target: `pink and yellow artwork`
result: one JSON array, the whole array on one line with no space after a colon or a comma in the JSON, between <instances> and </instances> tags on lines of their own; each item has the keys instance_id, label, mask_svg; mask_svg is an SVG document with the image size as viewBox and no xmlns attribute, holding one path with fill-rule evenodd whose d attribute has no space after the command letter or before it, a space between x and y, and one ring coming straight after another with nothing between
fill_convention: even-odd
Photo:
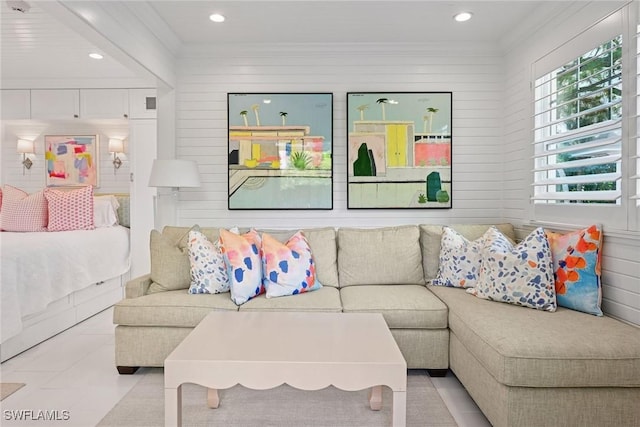
<instances>
[{"instance_id":1,"label":"pink and yellow artwork","mask_svg":"<svg viewBox=\"0 0 640 427\"><path fill-rule=\"evenodd\" d=\"M50 135L44 137L45 145L46 183L47 187L72 186L97 186L98 182L97 163L97 149L98 135L80 136L54 136Z\"/></svg>"}]
</instances>

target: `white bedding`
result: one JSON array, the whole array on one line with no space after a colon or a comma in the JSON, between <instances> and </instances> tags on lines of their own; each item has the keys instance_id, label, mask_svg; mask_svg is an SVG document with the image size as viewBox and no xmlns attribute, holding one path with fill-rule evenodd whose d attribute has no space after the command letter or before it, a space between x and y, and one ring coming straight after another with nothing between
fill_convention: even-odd
<instances>
[{"instance_id":1,"label":"white bedding","mask_svg":"<svg viewBox=\"0 0 640 427\"><path fill-rule=\"evenodd\" d=\"M129 247L129 228L115 226L86 231L42 232L24 233L0 232L0 264L1 274L0 291L1 313L1 340L2 342L22 332L22 318L43 310L52 302L95 283L120 276L128 271L130 266Z\"/></svg>"}]
</instances>

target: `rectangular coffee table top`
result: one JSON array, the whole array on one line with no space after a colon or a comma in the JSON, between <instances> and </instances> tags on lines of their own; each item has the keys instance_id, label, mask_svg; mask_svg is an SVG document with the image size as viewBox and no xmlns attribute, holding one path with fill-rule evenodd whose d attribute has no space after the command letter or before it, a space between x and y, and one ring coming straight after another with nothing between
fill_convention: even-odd
<instances>
[{"instance_id":1,"label":"rectangular coffee table top","mask_svg":"<svg viewBox=\"0 0 640 427\"><path fill-rule=\"evenodd\" d=\"M406 363L381 314L375 313L246 312L220 312L211 312L165 360L165 384L171 386L186 382L192 382L212 388L227 388L237 384L242 384L250 388L263 389L274 387L285 382L298 388L310 390L322 388L332 384L346 390L357 390L380 384L387 385L398 390L406 390ZM403 385L399 375L403 370L405 376Z\"/></svg>"}]
</instances>

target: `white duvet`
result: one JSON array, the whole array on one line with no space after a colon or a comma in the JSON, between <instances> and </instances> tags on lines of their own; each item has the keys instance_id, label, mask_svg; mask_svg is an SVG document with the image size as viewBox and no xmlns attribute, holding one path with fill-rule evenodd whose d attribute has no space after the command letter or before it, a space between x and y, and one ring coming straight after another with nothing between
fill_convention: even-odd
<instances>
[{"instance_id":1,"label":"white duvet","mask_svg":"<svg viewBox=\"0 0 640 427\"><path fill-rule=\"evenodd\" d=\"M22 319L26 316L42 311L52 302L95 283L119 276L128 271L130 265L129 250L129 229L119 226L115 226L86 231L42 232L22 233L0 232L0 261L1 279L0 286L1 328L0 337L2 342L20 333L22 329Z\"/></svg>"}]
</instances>

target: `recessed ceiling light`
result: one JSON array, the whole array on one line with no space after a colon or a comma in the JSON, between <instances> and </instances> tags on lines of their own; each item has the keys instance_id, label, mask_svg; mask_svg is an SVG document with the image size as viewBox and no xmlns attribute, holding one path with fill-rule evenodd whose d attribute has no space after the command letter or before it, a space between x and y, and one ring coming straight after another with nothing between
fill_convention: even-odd
<instances>
[{"instance_id":1,"label":"recessed ceiling light","mask_svg":"<svg viewBox=\"0 0 640 427\"><path fill-rule=\"evenodd\" d=\"M102 55L98 53L90 53L89 56L94 59L103 59L103 55Z\"/></svg>"},{"instance_id":2,"label":"recessed ceiling light","mask_svg":"<svg viewBox=\"0 0 640 427\"><path fill-rule=\"evenodd\" d=\"M462 12L455 15L454 18L457 22L464 22L470 20L472 17L472 13L470 12Z\"/></svg>"},{"instance_id":3,"label":"recessed ceiling light","mask_svg":"<svg viewBox=\"0 0 640 427\"><path fill-rule=\"evenodd\" d=\"M210 15L209 19L214 22L219 23L223 22L225 21L225 17L223 15L216 13L211 15Z\"/></svg>"},{"instance_id":4,"label":"recessed ceiling light","mask_svg":"<svg viewBox=\"0 0 640 427\"><path fill-rule=\"evenodd\" d=\"M271 103L271 99L264 99L263 102L265 104L269 104Z\"/></svg>"}]
</instances>

